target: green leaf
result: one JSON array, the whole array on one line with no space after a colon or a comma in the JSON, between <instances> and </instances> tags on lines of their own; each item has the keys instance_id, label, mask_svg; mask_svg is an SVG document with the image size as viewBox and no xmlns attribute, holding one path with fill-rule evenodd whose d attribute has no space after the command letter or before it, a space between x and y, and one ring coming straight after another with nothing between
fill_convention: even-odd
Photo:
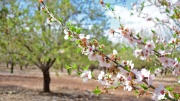
<instances>
[{"instance_id":1,"label":"green leaf","mask_svg":"<svg viewBox=\"0 0 180 101\"><path fill-rule=\"evenodd\" d=\"M62 23L63 22L62 18L58 18L58 20Z\"/></svg>"},{"instance_id":2,"label":"green leaf","mask_svg":"<svg viewBox=\"0 0 180 101\"><path fill-rule=\"evenodd\" d=\"M175 99L178 100L180 98L180 94L174 92L173 94Z\"/></svg>"},{"instance_id":3,"label":"green leaf","mask_svg":"<svg viewBox=\"0 0 180 101\"><path fill-rule=\"evenodd\" d=\"M140 34L139 33L136 35L139 39L140 38Z\"/></svg>"},{"instance_id":4,"label":"green leaf","mask_svg":"<svg viewBox=\"0 0 180 101\"><path fill-rule=\"evenodd\" d=\"M67 69L68 75L72 74L71 73L71 69Z\"/></svg>"},{"instance_id":5,"label":"green leaf","mask_svg":"<svg viewBox=\"0 0 180 101\"><path fill-rule=\"evenodd\" d=\"M82 28L77 28L76 31L77 34L80 34L82 30Z\"/></svg>"},{"instance_id":6,"label":"green leaf","mask_svg":"<svg viewBox=\"0 0 180 101\"><path fill-rule=\"evenodd\" d=\"M107 8L110 8L110 4L108 3L105 4Z\"/></svg>"},{"instance_id":7,"label":"green leaf","mask_svg":"<svg viewBox=\"0 0 180 101\"><path fill-rule=\"evenodd\" d=\"M148 42L147 41L146 37L144 40L144 43Z\"/></svg>"},{"instance_id":8,"label":"green leaf","mask_svg":"<svg viewBox=\"0 0 180 101\"><path fill-rule=\"evenodd\" d=\"M177 38L177 34L175 32L173 35L174 38Z\"/></svg>"},{"instance_id":9,"label":"green leaf","mask_svg":"<svg viewBox=\"0 0 180 101\"><path fill-rule=\"evenodd\" d=\"M77 69L77 65L75 64L73 64L72 67L72 69Z\"/></svg>"},{"instance_id":10,"label":"green leaf","mask_svg":"<svg viewBox=\"0 0 180 101\"><path fill-rule=\"evenodd\" d=\"M101 91L98 86L95 87L97 88L93 90L94 94L98 95L102 92Z\"/></svg>"},{"instance_id":11,"label":"green leaf","mask_svg":"<svg viewBox=\"0 0 180 101\"><path fill-rule=\"evenodd\" d=\"M134 91L137 96L139 94L138 90L136 90Z\"/></svg>"},{"instance_id":12,"label":"green leaf","mask_svg":"<svg viewBox=\"0 0 180 101\"><path fill-rule=\"evenodd\" d=\"M76 32L76 30L75 26L70 26L70 30L73 32Z\"/></svg>"},{"instance_id":13,"label":"green leaf","mask_svg":"<svg viewBox=\"0 0 180 101\"><path fill-rule=\"evenodd\" d=\"M76 51L77 53L81 52L82 49L81 48L77 48Z\"/></svg>"},{"instance_id":14,"label":"green leaf","mask_svg":"<svg viewBox=\"0 0 180 101\"><path fill-rule=\"evenodd\" d=\"M125 50L128 50L128 47L124 44L122 44L123 48L125 48Z\"/></svg>"},{"instance_id":15,"label":"green leaf","mask_svg":"<svg viewBox=\"0 0 180 101\"><path fill-rule=\"evenodd\" d=\"M180 61L180 58L177 58L178 61ZM179 78L180 78L180 77L179 76Z\"/></svg>"},{"instance_id":16,"label":"green leaf","mask_svg":"<svg viewBox=\"0 0 180 101\"><path fill-rule=\"evenodd\" d=\"M88 70L89 69L89 65L87 65L87 66L82 69L84 70Z\"/></svg>"},{"instance_id":17,"label":"green leaf","mask_svg":"<svg viewBox=\"0 0 180 101\"><path fill-rule=\"evenodd\" d=\"M125 70L130 71L130 69L126 64L124 67Z\"/></svg>"},{"instance_id":18,"label":"green leaf","mask_svg":"<svg viewBox=\"0 0 180 101\"><path fill-rule=\"evenodd\" d=\"M142 84L139 86L145 90L148 90L148 88L145 84Z\"/></svg>"},{"instance_id":19,"label":"green leaf","mask_svg":"<svg viewBox=\"0 0 180 101\"><path fill-rule=\"evenodd\" d=\"M172 19L176 18L175 14L171 16Z\"/></svg>"},{"instance_id":20,"label":"green leaf","mask_svg":"<svg viewBox=\"0 0 180 101\"><path fill-rule=\"evenodd\" d=\"M141 12L144 8L144 3L146 2L142 2L141 5Z\"/></svg>"},{"instance_id":21,"label":"green leaf","mask_svg":"<svg viewBox=\"0 0 180 101\"><path fill-rule=\"evenodd\" d=\"M119 15L118 19L120 20L121 18Z\"/></svg>"},{"instance_id":22,"label":"green leaf","mask_svg":"<svg viewBox=\"0 0 180 101\"><path fill-rule=\"evenodd\" d=\"M156 17L155 19L158 21L161 21Z\"/></svg>"},{"instance_id":23,"label":"green leaf","mask_svg":"<svg viewBox=\"0 0 180 101\"><path fill-rule=\"evenodd\" d=\"M177 9L174 9L174 13L177 14L178 10L177 12Z\"/></svg>"},{"instance_id":24,"label":"green leaf","mask_svg":"<svg viewBox=\"0 0 180 101\"><path fill-rule=\"evenodd\" d=\"M155 34L156 32L153 30L150 31Z\"/></svg>"},{"instance_id":25,"label":"green leaf","mask_svg":"<svg viewBox=\"0 0 180 101\"><path fill-rule=\"evenodd\" d=\"M71 26L71 22L68 22L67 25L69 28Z\"/></svg>"},{"instance_id":26,"label":"green leaf","mask_svg":"<svg viewBox=\"0 0 180 101\"><path fill-rule=\"evenodd\" d=\"M77 71L76 73L78 76L82 74L82 72L81 71Z\"/></svg>"},{"instance_id":27,"label":"green leaf","mask_svg":"<svg viewBox=\"0 0 180 101\"><path fill-rule=\"evenodd\" d=\"M110 9L113 11L115 11L115 9L113 8Z\"/></svg>"},{"instance_id":28,"label":"green leaf","mask_svg":"<svg viewBox=\"0 0 180 101\"><path fill-rule=\"evenodd\" d=\"M71 67L67 65L65 65L65 68L68 69L66 70L71 69Z\"/></svg>"},{"instance_id":29,"label":"green leaf","mask_svg":"<svg viewBox=\"0 0 180 101\"><path fill-rule=\"evenodd\" d=\"M163 50L164 50L164 46L161 46L160 49Z\"/></svg>"},{"instance_id":30,"label":"green leaf","mask_svg":"<svg viewBox=\"0 0 180 101\"><path fill-rule=\"evenodd\" d=\"M174 88L169 86L167 86L166 89L167 90L171 92L175 89Z\"/></svg>"},{"instance_id":31,"label":"green leaf","mask_svg":"<svg viewBox=\"0 0 180 101\"><path fill-rule=\"evenodd\" d=\"M134 15L131 11L130 16Z\"/></svg>"},{"instance_id":32,"label":"green leaf","mask_svg":"<svg viewBox=\"0 0 180 101\"><path fill-rule=\"evenodd\" d=\"M166 12L169 13L171 12L166 8Z\"/></svg>"}]
</instances>

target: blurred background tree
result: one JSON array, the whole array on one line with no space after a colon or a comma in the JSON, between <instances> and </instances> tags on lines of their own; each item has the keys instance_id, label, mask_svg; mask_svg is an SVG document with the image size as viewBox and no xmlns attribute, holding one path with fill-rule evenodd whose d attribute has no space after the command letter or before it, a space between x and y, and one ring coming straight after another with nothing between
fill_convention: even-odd
<instances>
[{"instance_id":1,"label":"blurred background tree","mask_svg":"<svg viewBox=\"0 0 180 101\"><path fill-rule=\"evenodd\" d=\"M4 0L0 2L0 25L1 23L0 30L1 30L0 35L1 38L0 43L0 47L1 61L5 62L6 61L11 61L12 67L16 64L20 65L27 63L36 65L43 73L44 80L43 91L50 92L50 77L49 70L53 65L57 69L66 67L64 65L70 65L76 63L79 67L84 66L88 64L96 64L98 63L91 62L84 56L77 53L77 47L72 43L68 41L64 41L64 34L62 28L54 22L48 23L49 19L44 13L41 9L41 5L35 0L25 0L23 1L19 0L15 1L9 0ZM62 19L63 23L71 22L73 24L83 28L82 33L85 34L90 34L94 38L98 38L99 40L103 39L102 42L108 44L109 48L107 49L111 49L111 44L103 35L108 28L108 19L100 6L97 1L89 0L58 0L54 1L50 0L43 0L48 6L50 10L58 17Z\"/></svg>"}]
</instances>

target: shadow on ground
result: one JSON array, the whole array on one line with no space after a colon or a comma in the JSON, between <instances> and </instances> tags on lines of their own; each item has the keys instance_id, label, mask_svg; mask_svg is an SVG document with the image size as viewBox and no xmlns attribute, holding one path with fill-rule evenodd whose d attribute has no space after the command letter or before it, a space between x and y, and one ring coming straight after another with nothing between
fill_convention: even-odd
<instances>
[{"instance_id":1,"label":"shadow on ground","mask_svg":"<svg viewBox=\"0 0 180 101\"><path fill-rule=\"evenodd\" d=\"M60 90L56 92L46 93L42 92L39 90L34 90L18 86L10 85L0 85L0 101L150 101L152 100L147 98L139 99L135 98L137 97L131 96L116 96L108 94L102 95L97 96L92 93L93 92L87 91L83 91L72 89L64 88L58 89Z\"/></svg>"}]
</instances>

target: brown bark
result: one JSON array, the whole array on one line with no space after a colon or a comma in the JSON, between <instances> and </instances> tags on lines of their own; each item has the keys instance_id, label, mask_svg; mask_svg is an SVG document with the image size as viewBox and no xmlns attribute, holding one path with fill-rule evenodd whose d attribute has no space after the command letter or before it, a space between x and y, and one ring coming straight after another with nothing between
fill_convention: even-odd
<instances>
[{"instance_id":1,"label":"brown bark","mask_svg":"<svg viewBox=\"0 0 180 101\"><path fill-rule=\"evenodd\" d=\"M12 62L11 67L11 73L15 72L14 71L14 64Z\"/></svg>"},{"instance_id":2,"label":"brown bark","mask_svg":"<svg viewBox=\"0 0 180 101\"><path fill-rule=\"evenodd\" d=\"M47 70L42 71L43 73L43 91L46 92L50 92L50 85L51 79L50 78L49 69Z\"/></svg>"}]
</instances>

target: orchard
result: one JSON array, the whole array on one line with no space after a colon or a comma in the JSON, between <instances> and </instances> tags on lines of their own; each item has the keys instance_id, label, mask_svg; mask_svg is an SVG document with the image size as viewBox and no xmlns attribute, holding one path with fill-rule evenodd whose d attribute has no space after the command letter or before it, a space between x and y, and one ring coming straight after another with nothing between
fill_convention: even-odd
<instances>
[{"instance_id":1,"label":"orchard","mask_svg":"<svg viewBox=\"0 0 180 101\"><path fill-rule=\"evenodd\" d=\"M135 4L132 6L136 6L135 11L141 15L143 15L142 10L147 6L151 6L153 5L157 7L161 8L161 12L166 14L167 16L166 20L169 21L162 20L157 19L159 18L151 18L147 16L144 18L154 22L158 25L160 24L165 25L173 32L172 39L170 40L160 37L156 31L152 30L153 36L147 40L143 39L140 33L135 33L130 29L124 25L119 22L121 25L117 31L113 29L110 30L110 34L119 33L117 34L122 34L123 38L127 39L130 44L136 46L136 49L134 49L134 55L139 58L145 61L158 61L158 63L162 65L162 68L156 68L153 70L148 70L144 68L138 71L134 66L133 62L130 60L124 60L119 56L117 50L111 50L114 52L109 54L104 54L103 51L104 46L99 44L96 39L90 40L89 35L85 36L84 34L80 34L79 28L74 27L70 24L64 25L61 20L56 19L52 13L48 9L42 0L40 1L43 5L43 8L47 14L49 14L51 21L55 21L59 23L63 27L65 36L64 35L64 39L69 40L76 43L81 49L82 54L86 55L90 61L98 61L100 67L106 67L108 73L101 72L98 77L94 77L93 72L86 70L82 71L80 75L83 79L84 83L88 81L88 79L92 79L96 80L101 83L105 87L102 89L96 88L94 91L96 94L108 92L109 89L117 89L122 87L126 90L130 91L135 90L138 96L143 96L147 94L152 94L152 100L161 100L166 99L174 101L179 99L179 92L173 92L172 87L164 87L162 84L157 87L153 87L153 80L157 74L159 74L162 69L167 69L171 71L173 75L178 77L180 74L180 67L179 58L173 55L172 57L173 51L178 51L179 43L179 37L180 33L179 29L180 15L179 17L180 9L180 1L173 4L169 1L169 2L165 0L161 1L153 1L149 0L149 4L145 4L143 1L140 6ZM108 9L112 12L114 12L114 8L110 4L106 4L103 0L100 0L100 4ZM118 17L114 17L118 20ZM153 59L150 57L156 57ZM153 91L149 90L153 88Z\"/></svg>"},{"instance_id":2,"label":"orchard","mask_svg":"<svg viewBox=\"0 0 180 101\"><path fill-rule=\"evenodd\" d=\"M37 34L26 35L28 39L14 36L9 44L13 44L12 40L18 40L17 43L22 48L13 49L6 47L9 51L15 53L22 49L27 50L14 55L12 56L16 58L20 57L22 58L26 57L28 62L38 67L42 71L44 79L43 92L51 92L49 87L51 79L49 72L50 68L55 65L57 66L66 63L66 60L62 60L61 56L67 58L65 54L71 54L73 48L68 51L70 53L66 53L60 48L65 47L69 44L78 49L74 53L78 55L76 57L70 56L71 59L84 56L89 61L85 63L97 62L99 67L104 67L106 71L100 71L99 74L95 74L88 66L83 66L74 60L73 65L69 64L66 64L66 68L69 73L76 70L78 75L82 78L83 82L88 83L89 79L98 82L102 86L97 86L93 91L94 94L99 95L109 93L109 90L115 90L122 89L129 92L135 92L135 94L138 98L150 95L152 100L159 101L159 100L180 101L180 91L175 90L180 87L180 24L180 2L177 0L138 0L134 3L132 3L132 8L129 17L136 17L152 24L150 28L139 28L135 29L125 24L122 18L124 17L117 14L117 10L114 5L101 0L99 2L100 9L112 14L114 19L116 20L118 24L117 29L108 28L101 29L102 33L96 37L91 37L92 35L91 31L96 31L96 27L94 30L85 29L90 31L86 33L81 25L79 28L78 23L73 23L73 21L63 21L67 19L58 15L58 13L53 13L59 10L59 8L49 8L45 0L39 0L38 13L37 12L38 18L36 22L40 21L39 25L44 26L41 20L45 17L49 21L47 21L49 29L45 29L48 27L38 31L42 32L42 38ZM123 52L123 55L128 56L124 60L121 51L117 50L118 46L111 48L107 45L113 46L113 44L106 42L99 42L99 37L103 37L104 29L109 37L112 36L119 40L124 40L124 44L117 44L122 46L124 51L132 50L132 52L128 53ZM177 78L177 83L170 86L166 86L162 84L155 85L154 82L155 78L160 75L164 71L165 71ZM154 7L158 11L157 16L149 14L148 15L147 8ZM137 60L141 60L143 64L150 63L151 65L146 66L139 65L142 63L134 62ZM57 29L61 29L61 32L57 32L54 35L52 30ZM56 37L60 37L61 40L65 40L68 44L59 41ZM97 9L88 17L90 17L99 12ZM19 32L23 31L28 32L29 30L20 29ZM6 42L1 42L1 45L5 47ZM7 56L12 61L13 58L8 55ZM106 52L110 48L111 53ZM118 0L114 3L118 5ZM67 16L71 19L71 14ZM58 35L58 33L63 33L62 35ZM2 38L8 39L8 36ZM126 1L120 0L121 3ZM49 35L45 35L47 31ZM75 7L69 4L68 6ZM133 60L131 56L135 57ZM82 19L86 21L87 19Z\"/></svg>"}]
</instances>

